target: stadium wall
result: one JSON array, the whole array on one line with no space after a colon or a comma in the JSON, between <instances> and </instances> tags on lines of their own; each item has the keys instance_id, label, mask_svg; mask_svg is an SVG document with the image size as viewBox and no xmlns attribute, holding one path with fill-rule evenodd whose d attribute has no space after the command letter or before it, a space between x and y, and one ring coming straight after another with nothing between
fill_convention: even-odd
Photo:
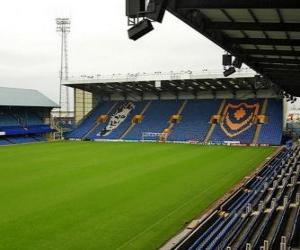
<instances>
[{"instance_id":1,"label":"stadium wall","mask_svg":"<svg viewBox=\"0 0 300 250\"><path fill-rule=\"evenodd\" d=\"M270 89L271 90L261 90L257 91L256 96L253 91L241 90L237 90L235 95L230 91L218 91L214 93L211 91L200 91L194 95L189 92L179 92L177 96L175 94L162 92L159 98L156 94L148 93L144 93L143 99L138 95L129 95L126 97L120 94L113 94L110 98L106 97L102 97L96 94L93 94L95 100L96 99L106 101L115 101L130 100L134 101L149 100L159 100L157 99L166 100L184 100L189 99L187 100L198 99L235 99L233 98L240 99L263 98L279 98L278 94L274 90Z\"/></svg>"},{"instance_id":2,"label":"stadium wall","mask_svg":"<svg viewBox=\"0 0 300 250\"><path fill-rule=\"evenodd\" d=\"M75 89L74 94L74 104L75 122L77 123L81 120L97 105L98 101L97 102L98 97L94 94L80 89Z\"/></svg>"}]
</instances>

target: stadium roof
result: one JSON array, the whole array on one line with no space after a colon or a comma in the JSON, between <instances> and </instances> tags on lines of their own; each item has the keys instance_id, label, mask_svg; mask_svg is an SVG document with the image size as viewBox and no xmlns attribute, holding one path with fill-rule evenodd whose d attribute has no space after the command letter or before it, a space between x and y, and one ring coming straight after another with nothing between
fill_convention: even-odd
<instances>
[{"instance_id":1,"label":"stadium roof","mask_svg":"<svg viewBox=\"0 0 300 250\"><path fill-rule=\"evenodd\" d=\"M51 108L60 107L57 104L41 93L39 91L30 89L24 89L10 88L0 87L0 106L8 106L29 107L46 107Z\"/></svg>"},{"instance_id":2,"label":"stadium roof","mask_svg":"<svg viewBox=\"0 0 300 250\"><path fill-rule=\"evenodd\" d=\"M156 7L165 8L170 12L187 24L234 56L238 58L260 74L269 79L279 87L293 95L300 96L300 88L298 83L300 80L300 0L183 0L151 0L156 3ZM159 9L155 11L159 14L163 12ZM150 18L155 15L149 14Z\"/></svg>"},{"instance_id":3,"label":"stadium roof","mask_svg":"<svg viewBox=\"0 0 300 250\"><path fill-rule=\"evenodd\" d=\"M288 92L294 95L300 96L300 89L299 85L300 77L300 0L294 0L229 0L170 0L167 9L177 17L220 46L233 55L239 58L254 70L268 78L277 85Z\"/></svg>"},{"instance_id":4,"label":"stadium roof","mask_svg":"<svg viewBox=\"0 0 300 250\"><path fill-rule=\"evenodd\" d=\"M214 72L206 70L201 72L183 71L178 73L174 72L164 73L158 72L151 74L141 73L143 74L128 74L126 75L116 74L108 76L85 76L78 79L71 79L65 83L65 85L71 87L108 96L116 93L125 94L135 94L142 96L146 93L150 93L158 96L162 93L166 93L167 92L176 95L183 92L188 92L197 95L205 91L209 91L213 93L219 91L229 91L234 94L239 90L249 90L255 93L259 90L266 89L270 89L272 83L257 75L251 70L244 70L231 76L226 78L222 73L222 71Z\"/></svg>"}]
</instances>

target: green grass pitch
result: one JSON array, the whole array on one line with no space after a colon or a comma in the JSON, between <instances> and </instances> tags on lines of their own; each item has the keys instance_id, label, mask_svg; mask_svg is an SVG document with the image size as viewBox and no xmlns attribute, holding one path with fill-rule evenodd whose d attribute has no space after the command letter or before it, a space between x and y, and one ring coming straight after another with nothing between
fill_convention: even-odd
<instances>
[{"instance_id":1,"label":"green grass pitch","mask_svg":"<svg viewBox=\"0 0 300 250\"><path fill-rule=\"evenodd\" d=\"M156 249L183 227L185 223L196 217L211 204L219 198L235 184L252 171L273 152L275 148L257 148L187 145L139 143L102 143L80 142L62 142L60 143L47 143L6 147L0 147L0 249L11 250L42 250L93 249L97 250L124 249L137 249L141 250Z\"/></svg>"}]
</instances>

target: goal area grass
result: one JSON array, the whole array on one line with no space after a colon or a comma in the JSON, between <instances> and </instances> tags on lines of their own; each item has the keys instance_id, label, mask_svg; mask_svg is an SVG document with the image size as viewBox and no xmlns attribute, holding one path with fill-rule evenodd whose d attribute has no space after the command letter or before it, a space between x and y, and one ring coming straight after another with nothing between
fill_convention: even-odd
<instances>
[{"instance_id":1,"label":"goal area grass","mask_svg":"<svg viewBox=\"0 0 300 250\"><path fill-rule=\"evenodd\" d=\"M91 249L99 250L118 249L156 249L181 229L187 223L197 216L252 171L273 152L275 148L208 146L181 144L135 143L64 142L45 143L0 147L0 249L44 250Z\"/></svg>"}]
</instances>

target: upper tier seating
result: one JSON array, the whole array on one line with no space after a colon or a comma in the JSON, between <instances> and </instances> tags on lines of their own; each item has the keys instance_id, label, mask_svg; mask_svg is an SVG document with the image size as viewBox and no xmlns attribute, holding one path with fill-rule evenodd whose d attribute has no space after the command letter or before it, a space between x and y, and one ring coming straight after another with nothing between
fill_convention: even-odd
<instances>
[{"instance_id":1,"label":"upper tier seating","mask_svg":"<svg viewBox=\"0 0 300 250\"><path fill-rule=\"evenodd\" d=\"M9 126L18 126L20 125L17 119L10 114L5 111L1 111L0 109L0 127Z\"/></svg>"},{"instance_id":2,"label":"upper tier seating","mask_svg":"<svg viewBox=\"0 0 300 250\"><path fill-rule=\"evenodd\" d=\"M32 112L29 112L25 114L26 125L29 126L35 125L39 125L43 124L43 122L41 118L36 114Z\"/></svg>"},{"instance_id":3,"label":"upper tier seating","mask_svg":"<svg viewBox=\"0 0 300 250\"><path fill-rule=\"evenodd\" d=\"M0 145L5 145L23 143L34 142L38 141L45 140L42 135L54 131L49 125L44 123L43 118L40 117L38 113L40 110L38 109L22 107L14 107L10 108L4 107L0 107ZM37 135L39 139L35 140L32 136Z\"/></svg>"}]
</instances>

